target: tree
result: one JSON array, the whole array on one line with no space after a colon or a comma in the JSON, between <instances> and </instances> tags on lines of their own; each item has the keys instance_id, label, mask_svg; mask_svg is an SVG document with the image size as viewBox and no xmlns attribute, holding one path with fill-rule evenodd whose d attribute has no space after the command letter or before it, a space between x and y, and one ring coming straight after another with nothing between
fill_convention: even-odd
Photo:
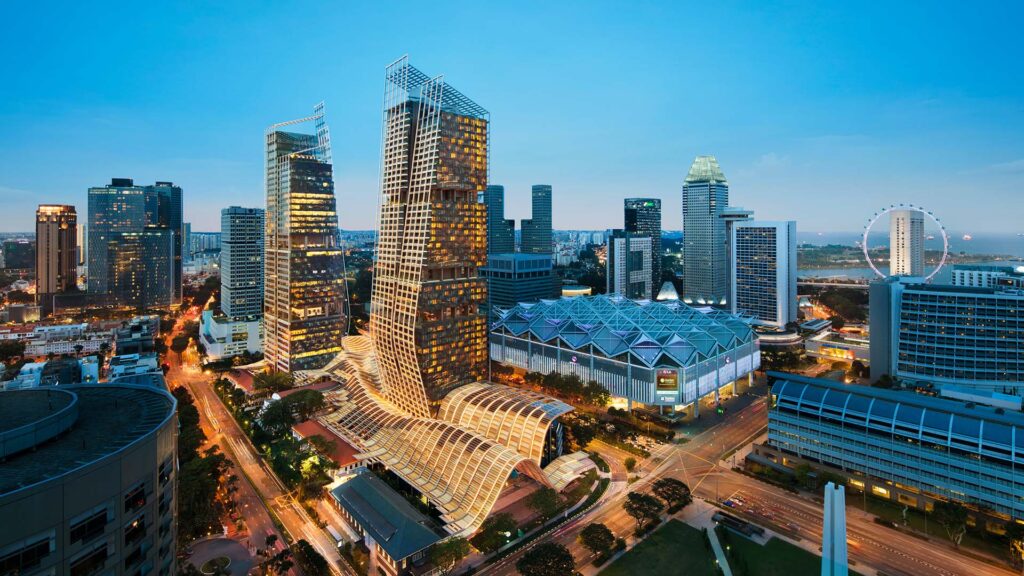
<instances>
[{"instance_id":1,"label":"tree","mask_svg":"<svg viewBox=\"0 0 1024 576\"><path fill-rule=\"evenodd\" d=\"M489 517L482 523L480 530L474 538L474 545L482 551L487 553L495 551L508 542L511 535L516 533L517 527L514 517L510 514L506 513L500 513Z\"/></svg>"},{"instance_id":2,"label":"tree","mask_svg":"<svg viewBox=\"0 0 1024 576\"><path fill-rule=\"evenodd\" d=\"M680 508L684 507L692 502L692 495L689 487L683 482L674 478L661 478L653 484L652 489L655 495L663 500L671 506Z\"/></svg>"},{"instance_id":3,"label":"tree","mask_svg":"<svg viewBox=\"0 0 1024 576\"><path fill-rule=\"evenodd\" d=\"M590 523L580 532L579 539L582 545L596 554L602 554L611 550L615 544L615 536L603 523Z\"/></svg>"},{"instance_id":4,"label":"tree","mask_svg":"<svg viewBox=\"0 0 1024 576\"><path fill-rule=\"evenodd\" d=\"M81 344L77 344L72 348L74 348L76 357L80 357L83 350L84 350L84 346Z\"/></svg>"},{"instance_id":5,"label":"tree","mask_svg":"<svg viewBox=\"0 0 1024 576\"><path fill-rule=\"evenodd\" d=\"M961 503L950 501L936 501L932 513L937 522L943 527L954 546L958 548L963 537L966 532L968 515L967 509Z\"/></svg>"},{"instance_id":6,"label":"tree","mask_svg":"<svg viewBox=\"0 0 1024 576\"><path fill-rule=\"evenodd\" d=\"M314 390L298 390L289 395L281 401L285 402L296 416L299 421L303 421L307 420L315 413L324 408L324 397L321 392Z\"/></svg>"},{"instance_id":7,"label":"tree","mask_svg":"<svg viewBox=\"0 0 1024 576\"><path fill-rule=\"evenodd\" d=\"M265 408L260 416L260 423L263 429L270 435L276 438L281 436L287 432L295 423L295 418L293 414L291 406L282 400L272 402Z\"/></svg>"},{"instance_id":8,"label":"tree","mask_svg":"<svg viewBox=\"0 0 1024 576\"><path fill-rule=\"evenodd\" d=\"M627 500L623 504L624 511L636 520L638 529L643 529L646 524L650 521L657 520L664 506L660 500L648 494L636 492L630 492L627 496Z\"/></svg>"},{"instance_id":9,"label":"tree","mask_svg":"<svg viewBox=\"0 0 1024 576\"><path fill-rule=\"evenodd\" d=\"M0 340L0 362L6 363L13 359L23 357L26 346L26 342L22 340Z\"/></svg>"},{"instance_id":10,"label":"tree","mask_svg":"<svg viewBox=\"0 0 1024 576\"><path fill-rule=\"evenodd\" d=\"M628 472L632 472L635 468L637 463L636 459L633 457L628 457L624 460L624 464Z\"/></svg>"},{"instance_id":11,"label":"tree","mask_svg":"<svg viewBox=\"0 0 1024 576\"><path fill-rule=\"evenodd\" d=\"M174 337L171 343L171 350L178 354L180 360L181 355L187 348L191 339L187 336L182 334Z\"/></svg>"},{"instance_id":12,"label":"tree","mask_svg":"<svg viewBox=\"0 0 1024 576\"><path fill-rule=\"evenodd\" d=\"M292 551L295 562L304 573L312 575L315 574L328 574L330 570L327 560L320 554L315 549L312 545L304 539L299 539L292 547Z\"/></svg>"},{"instance_id":13,"label":"tree","mask_svg":"<svg viewBox=\"0 0 1024 576\"><path fill-rule=\"evenodd\" d=\"M852 361L850 370L852 374L856 377L861 378L865 378L869 376L869 371L862 361L856 359Z\"/></svg>"},{"instance_id":14,"label":"tree","mask_svg":"<svg viewBox=\"0 0 1024 576\"><path fill-rule=\"evenodd\" d=\"M836 315L829 318L831 325L832 329L836 330L840 330L845 327L845 320L840 316Z\"/></svg>"},{"instance_id":15,"label":"tree","mask_svg":"<svg viewBox=\"0 0 1024 576\"><path fill-rule=\"evenodd\" d=\"M1005 525L1005 536L1008 542L1010 550L1014 563L1018 563L1024 566L1024 526L1018 521L1012 520Z\"/></svg>"},{"instance_id":16,"label":"tree","mask_svg":"<svg viewBox=\"0 0 1024 576\"><path fill-rule=\"evenodd\" d=\"M23 290L13 290L6 293L6 296L9 303L33 303L35 299L33 295Z\"/></svg>"},{"instance_id":17,"label":"tree","mask_svg":"<svg viewBox=\"0 0 1024 576\"><path fill-rule=\"evenodd\" d=\"M561 504L561 500L558 494L553 488L547 487L542 487L529 495L526 502L528 506L546 520L554 516L558 511Z\"/></svg>"},{"instance_id":18,"label":"tree","mask_svg":"<svg viewBox=\"0 0 1024 576\"><path fill-rule=\"evenodd\" d=\"M524 576L570 576L575 574L575 562L570 552L565 546L554 543L545 543L535 547L526 553L516 564L517 570Z\"/></svg>"},{"instance_id":19,"label":"tree","mask_svg":"<svg viewBox=\"0 0 1024 576\"><path fill-rule=\"evenodd\" d=\"M269 394L273 392L283 391L292 387L294 383L294 380L290 373L273 371L256 374L253 379L254 388L261 393Z\"/></svg>"},{"instance_id":20,"label":"tree","mask_svg":"<svg viewBox=\"0 0 1024 576\"><path fill-rule=\"evenodd\" d=\"M287 547L270 558L264 563L264 567L271 572L279 575L284 574L290 570L294 564L291 552Z\"/></svg>"},{"instance_id":21,"label":"tree","mask_svg":"<svg viewBox=\"0 0 1024 576\"><path fill-rule=\"evenodd\" d=\"M428 553L429 558L442 576L447 576L453 573L459 562L469 554L470 550L469 542L465 538L459 537L453 537L437 543L431 547Z\"/></svg>"},{"instance_id":22,"label":"tree","mask_svg":"<svg viewBox=\"0 0 1024 576\"><path fill-rule=\"evenodd\" d=\"M199 414L192 397L186 388L178 385L172 392L177 401L177 411L179 424L178 455L182 465L199 456L199 449L206 440L206 438L199 425L200 419Z\"/></svg>"}]
</instances>

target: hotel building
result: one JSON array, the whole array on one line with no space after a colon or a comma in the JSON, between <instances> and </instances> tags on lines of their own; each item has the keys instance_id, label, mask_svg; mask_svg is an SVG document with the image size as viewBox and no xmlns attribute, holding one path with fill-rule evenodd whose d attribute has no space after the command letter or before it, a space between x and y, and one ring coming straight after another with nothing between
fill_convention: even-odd
<instances>
[{"instance_id":1,"label":"hotel building","mask_svg":"<svg viewBox=\"0 0 1024 576\"><path fill-rule=\"evenodd\" d=\"M683 245L685 277L684 302L705 305L723 305L727 303L729 287L728 266L726 255L727 238L725 221L721 216L728 206L729 196L729 185L714 156L698 156L693 162L682 188L683 220Z\"/></svg>"},{"instance_id":2,"label":"hotel building","mask_svg":"<svg viewBox=\"0 0 1024 576\"><path fill-rule=\"evenodd\" d=\"M77 288L77 217L74 205L39 205L36 212L36 263L35 268L37 276L36 299L46 315L53 310L53 294Z\"/></svg>"},{"instance_id":3,"label":"hotel building","mask_svg":"<svg viewBox=\"0 0 1024 576\"><path fill-rule=\"evenodd\" d=\"M759 324L781 328L797 320L797 270L796 221L770 222L745 220L732 223L730 227L730 275L732 300L731 305L732 312L752 316Z\"/></svg>"}]
</instances>

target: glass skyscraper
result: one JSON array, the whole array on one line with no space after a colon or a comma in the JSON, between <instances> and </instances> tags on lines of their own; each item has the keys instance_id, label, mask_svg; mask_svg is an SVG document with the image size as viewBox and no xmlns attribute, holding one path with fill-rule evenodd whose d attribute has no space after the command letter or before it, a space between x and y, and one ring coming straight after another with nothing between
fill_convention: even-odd
<instances>
[{"instance_id":1,"label":"glass skyscraper","mask_svg":"<svg viewBox=\"0 0 1024 576\"><path fill-rule=\"evenodd\" d=\"M483 196L487 209L487 237L488 245L487 250L488 254L506 254L515 252L515 240L514 236L515 220L504 218L504 186L498 185L487 185Z\"/></svg>"},{"instance_id":2,"label":"glass skyscraper","mask_svg":"<svg viewBox=\"0 0 1024 576\"><path fill-rule=\"evenodd\" d=\"M553 250L552 243L552 187L548 185L534 185L531 192L532 200L532 208L531 219L524 219L521 223L522 236L521 241L521 253L551 254Z\"/></svg>"},{"instance_id":3,"label":"glass skyscraper","mask_svg":"<svg viewBox=\"0 0 1024 576\"><path fill-rule=\"evenodd\" d=\"M114 178L108 186L90 188L88 192L88 292L96 294L108 294L112 303L141 307L165 307L180 303L182 287L182 189L169 182L159 182L151 186L138 186L130 179ZM165 267L164 252L170 249L169 261ZM131 262L131 258L142 258L137 262Z\"/></svg>"},{"instance_id":4,"label":"glass skyscraper","mask_svg":"<svg viewBox=\"0 0 1024 576\"><path fill-rule=\"evenodd\" d=\"M727 303L729 288L725 221L719 216L728 205L729 186L714 156L698 156L694 161L682 187L684 258L684 301L698 304L721 305Z\"/></svg>"},{"instance_id":5,"label":"glass skyscraper","mask_svg":"<svg viewBox=\"0 0 1024 576\"><path fill-rule=\"evenodd\" d=\"M264 254L265 213L263 209L255 208L230 207L221 210L221 283L222 287L221 304L222 311L230 318L262 317L264 278L263 260Z\"/></svg>"},{"instance_id":6,"label":"glass skyscraper","mask_svg":"<svg viewBox=\"0 0 1024 576\"><path fill-rule=\"evenodd\" d=\"M781 327L797 320L797 270L796 221L768 222L748 220L735 222L730 226L731 292L734 296L730 304L732 312L753 316L759 324Z\"/></svg>"},{"instance_id":7,"label":"glass skyscraper","mask_svg":"<svg viewBox=\"0 0 1024 576\"><path fill-rule=\"evenodd\" d=\"M265 358L270 369L282 371L308 370L322 367L341 350L341 339L347 332L347 305L343 251L340 245L329 136L321 103L310 117L272 125L266 132L266 192L267 196L264 271L264 300ZM315 121L315 134L280 131L280 127Z\"/></svg>"},{"instance_id":8,"label":"glass skyscraper","mask_svg":"<svg viewBox=\"0 0 1024 576\"><path fill-rule=\"evenodd\" d=\"M661 200L654 198L627 198L624 202L624 230L629 233L651 237L651 279L652 293L644 297L653 299L660 287L662 282L661 264L662 254L661 229Z\"/></svg>"}]
</instances>

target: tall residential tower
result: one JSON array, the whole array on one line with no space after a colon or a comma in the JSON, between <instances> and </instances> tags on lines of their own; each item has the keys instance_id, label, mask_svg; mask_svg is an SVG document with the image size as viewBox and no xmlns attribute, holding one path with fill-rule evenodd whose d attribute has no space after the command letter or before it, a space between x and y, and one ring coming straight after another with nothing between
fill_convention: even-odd
<instances>
[{"instance_id":1,"label":"tall residential tower","mask_svg":"<svg viewBox=\"0 0 1024 576\"><path fill-rule=\"evenodd\" d=\"M484 378L487 360L487 284L477 269L485 265L487 253L486 206L476 199L487 185L489 113L438 77L432 78L410 65L405 57L386 68L379 235L374 277L371 333L378 357L383 395L398 406L416 416L429 416L444 394L459 386Z\"/></svg>"},{"instance_id":2,"label":"tall residential tower","mask_svg":"<svg viewBox=\"0 0 1024 576\"><path fill-rule=\"evenodd\" d=\"M924 276L924 215L921 211L912 209L894 210L890 212L890 275Z\"/></svg>"},{"instance_id":3,"label":"tall residential tower","mask_svg":"<svg viewBox=\"0 0 1024 576\"><path fill-rule=\"evenodd\" d=\"M272 370L287 371L315 369L323 366L341 350L341 338L347 333L346 294L343 251L340 245L328 128L322 103L315 107L313 116L271 125L266 132L266 212L264 298L265 359ZM315 134L280 131L283 127L308 122L315 122Z\"/></svg>"},{"instance_id":4,"label":"tall residential tower","mask_svg":"<svg viewBox=\"0 0 1024 576\"><path fill-rule=\"evenodd\" d=\"M686 178L682 190L685 286L684 300L691 303L719 305L726 301L729 289L728 274L728 263L726 257L726 225L720 215L728 205L728 184L714 156L698 156L694 161Z\"/></svg>"}]
</instances>

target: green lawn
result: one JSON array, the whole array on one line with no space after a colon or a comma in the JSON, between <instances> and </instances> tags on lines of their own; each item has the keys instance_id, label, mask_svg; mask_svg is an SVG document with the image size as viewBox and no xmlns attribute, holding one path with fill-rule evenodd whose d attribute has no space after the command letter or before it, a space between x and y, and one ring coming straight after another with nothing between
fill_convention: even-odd
<instances>
[{"instance_id":1,"label":"green lawn","mask_svg":"<svg viewBox=\"0 0 1024 576\"><path fill-rule=\"evenodd\" d=\"M705 545L703 537L700 531L677 520L670 520L638 545L600 572L604 576L637 576L643 574L667 575L676 574L690 576L713 576L717 574L713 554Z\"/></svg>"},{"instance_id":2,"label":"green lawn","mask_svg":"<svg viewBox=\"0 0 1024 576\"><path fill-rule=\"evenodd\" d=\"M721 526L718 531L721 544L730 548L727 553L733 573L739 576L789 576L821 573L821 557L804 549L774 537L762 546ZM857 576L856 572L850 570L850 576Z\"/></svg>"}]
</instances>

